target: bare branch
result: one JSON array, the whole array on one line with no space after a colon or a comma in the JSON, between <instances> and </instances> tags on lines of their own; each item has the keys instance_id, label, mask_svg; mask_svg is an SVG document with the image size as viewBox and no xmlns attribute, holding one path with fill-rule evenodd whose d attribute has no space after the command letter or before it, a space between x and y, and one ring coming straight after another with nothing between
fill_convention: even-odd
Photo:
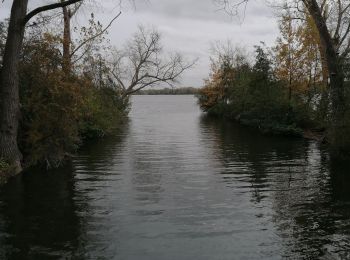
<instances>
[{"instance_id":1,"label":"bare branch","mask_svg":"<svg viewBox=\"0 0 350 260\"><path fill-rule=\"evenodd\" d=\"M185 62L180 54L176 54L166 59L163 55L162 48L160 42L160 34L155 30L147 30L143 27L139 27L139 31L134 36L131 41L129 41L124 51L116 52L114 56L113 68L111 73L117 84L122 91L124 96L130 95L144 88L162 83L173 85L184 71L193 67L196 61L190 62L191 63Z\"/></svg>"},{"instance_id":2,"label":"bare branch","mask_svg":"<svg viewBox=\"0 0 350 260\"><path fill-rule=\"evenodd\" d=\"M80 49L86 44L91 41L92 41L100 36L106 32L117 18L121 15L121 12L119 12L118 15L115 16L105 28L98 33L87 39L80 44L72 51L70 55L71 57Z\"/></svg>"},{"instance_id":3,"label":"bare branch","mask_svg":"<svg viewBox=\"0 0 350 260\"><path fill-rule=\"evenodd\" d=\"M80 8L82 6L83 2L82 0L81 2L80 2L76 4L75 5L73 9L73 10L70 11L70 17L73 17Z\"/></svg>"},{"instance_id":4,"label":"bare branch","mask_svg":"<svg viewBox=\"0 0 350 260\"><path fill-rule=\"evenodd\" d=\"M32 18L36 15L42 12L55 9L58 8L67 6L72 4L77 3L84 0L69 0L62 2L53 4L45 5L37 8L28 13L25 18L23 22L25 23L23 24L27 24L31 18Z\"/></svg>"}]
</instances>

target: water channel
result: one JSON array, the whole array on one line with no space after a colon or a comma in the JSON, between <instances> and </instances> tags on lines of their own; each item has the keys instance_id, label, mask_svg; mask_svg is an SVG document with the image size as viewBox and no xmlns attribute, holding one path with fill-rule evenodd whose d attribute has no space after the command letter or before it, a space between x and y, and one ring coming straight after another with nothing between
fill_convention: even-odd
<instances>
[{"instance_id":1,"label":"water channel","mask_svg":"<svg viewBox=\"0 0 350 260\"><path fill-rule=\"evenodd\" d=\"M217 119L211 119L202 115L193 96L134 96L129 121L114 136L85 145L73 159L71 164L61 169L48 171L31 170L13 179L0 190L0 259L175 259L350 259L350 178L349 165L331 162L326 149L312 141L281 137L264 136L255 130Z\"/></svg>"}]
</instances>

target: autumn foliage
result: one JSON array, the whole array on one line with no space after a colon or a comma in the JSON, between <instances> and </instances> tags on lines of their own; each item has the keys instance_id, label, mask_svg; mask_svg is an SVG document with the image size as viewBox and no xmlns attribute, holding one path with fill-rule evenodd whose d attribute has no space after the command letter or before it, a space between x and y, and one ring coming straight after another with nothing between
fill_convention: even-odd
<instances>
[{"instance_id":1,"label":"autumn foliage","mask_svg":"<svg viewBox=\"0 0 350 260\"><path fill-rule=\"evenodd\" d=\"M301 135L301 128L312 122L306 103L298 99L289 99L289 88L284 79L278 78L277 73L274 67L273 60L267 49L263 46L257 46L255 54L255 62L251 64L248 57L238 51L230 55L226 55L226 60L218 59L218 64L211 66L218 69L213 71L211 77L206 81L206 85L199 91L199 104L202 109L212 115L218 115L236 119L244 124L251 125L259 128L265 132L271 132L283 134Z\"/></svg>"},{"instance_id":2,"label":"autumn foliage","mask_svg":"<svg viewBox=\"0 0 350 260\"><path fill-rule=\"evenodd\" d=\"M234 47L222 48L214 54L212 69L209 79L205 81L205 86L199 91L199 103L203 111L216 115L234 118L243 123L255 126L264 131L285 133L300 134L304 131L314 131L327 134L329 141L334 144L331 131L324 133L326 129L335 129L331 125L333 121L332 102L332 95L329 85L329 72L318 30L314 20L307 11L300 13L297 20L291 8L285 6L281 11L279 23L280 34L274 47L269 48L263 45L255 47L255 62L248 62L253 55L245 55L237 48L233 53ZM347 117L343 117L344 134L338 135L337 147L350 146L345 133L350 127L346 127Z\"/></svg>"},{"instance_id":3,"label":"autumn foliage","mask_svg":"<svg viewBox=\"0 0 350 260\"><path fill-rule=\"evenodd\" d=\"M77 149L84 139L107 134L113 131L118 125L126 114L128 105L126 100L119 99L119 94L102 80L101 85L97 86L92 79L93 75L87 72L66 74L62 69L62 58L60 51L61 38L50 34L43 34L26 42L21 59L20 81L21 111L21 121L19 141L27 165L42 164L49 166L57 166L71 153Z\"/></svg>"}]
</instances>

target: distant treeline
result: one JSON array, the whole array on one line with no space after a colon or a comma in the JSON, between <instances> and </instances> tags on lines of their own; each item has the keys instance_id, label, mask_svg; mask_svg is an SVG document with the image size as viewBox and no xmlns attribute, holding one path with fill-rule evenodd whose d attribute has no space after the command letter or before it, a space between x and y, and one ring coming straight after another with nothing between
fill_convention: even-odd
<instances>
[{"instance_id":1,"label":"distant treeline","mask_svg":"<svg viewBox=\"0 0 350 260\"><path fill-rule=\"evenodd\" d=\"M181 88L172 88L154 89L142 90L134 94L139 95L194 95L198 93L198 89L193 87L183 87Z\"/></svg>"}]
</instances>

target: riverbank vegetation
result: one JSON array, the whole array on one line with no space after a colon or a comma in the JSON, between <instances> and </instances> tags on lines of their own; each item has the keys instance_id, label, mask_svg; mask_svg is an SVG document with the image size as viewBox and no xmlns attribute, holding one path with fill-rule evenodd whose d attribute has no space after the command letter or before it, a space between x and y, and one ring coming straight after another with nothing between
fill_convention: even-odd
<instances>
[{"instance_id":1,"label":"riverbank vegetation","mask_svg":"<svg viewBox=\"0 0 350 260\"><path fill-rule=\"evenodd\" d=\"M28 12L28 0L13 0L8 21L0 22L0 56L1 60L0 75L0 160L8 164L16 172L29 165L42 164L49 166L58 166L86 139L103 136L112 132L129 113L129 96L147 88L160 84L172 86L181 74L194 65L195 61L187 62L181 54L164 52L161 43L161 36L157 30L140 26L137 31L125 45L115 48L104 38L108 30L122 13L117 13L105 27L91 13L86 26L80 26L76 21L86 2L82 0L63 0L40 6ZM345 153L350 150L350 120L348 87L349 83L350 26L348 26L350 5L339 1L302 0L298 1L284 1L285 5L278 10L280 17L280 36L273 47L266 47L263 43L255 47L254 59L243 50L219 44L212 59L212 72L198 95L201 108L208 113L235 119L245 124L255 126L266 132L299 136L304 135L325 139L338 151ZM218 0L218 4L231 13L250 1Z\"/></svg>"},{"instance_id":2,"label":"riverbank vegetation","mask_svg":"<svg viewBox=\"0 0 350 260\"><path fill-rule=\"evenodd\" d=\"M128 98L122 99L120 93L114 89L112 84L108 81L107 68L107 62L99 53L98 45L89 47L88 53L84 54L83 63L70 64L69 72L64 66L63 56L61 54L62 39L59 34L36 29L28 30L24 41L19 63L19 78L20 118L18 142L23 158L22 162L25 167L30 165L41 164L54 167L60 165L63 160L78 148L84 139L103 136L112 132L127 114L129 105ZM2 44L7 38L1 38ZM91 35L94 28L89 28ZM90 24L96 25L91 19ZM6 26L3 22L1 28Z\"/></svg>"},{"instance_id":3,"label":"riverbank vegetation","mask_svg":"<svg viewBox=\"0 0 350 260\"><path fill-rule=\"evenodd\" d=\"M333 6L322 6L323 13L321 18L326 20L329 32L338 43L332 46L337 52L336 64L338 70L330 69L329 53L325 52L325 44L317 23L307 3L301 11L295 10L293 4L284 6L279 11L280 17L279 21L280 35L276 41L275 46L267 47L263 43L255 47L254 55L249 54L246 50L228 44L217 44L213 52L211 73L198 95L201 109L211 115L222 116L236 120L244 124L259 128L264 132L300 136L305 136L328 141L338 154L348 155L350 150L350 123L348 82L349 67L348 62L349 47L348 42L349 29L344 22L347 18L348 13L345 5L337 6L335 2ZM343 9L343 13L338 12Z\"/></svg>"},{"instance_id":4,"label":"riverbank vegetation","mask_svg":"<svg viewBox=\"0 0 350 260\"><path fill-rule=\"evenodd\" d=\"M114 48L105 37L113 23L122 13L117 13L107 26L103 26L92 13L85 26L78 26L77 18L86 1L80 0L59 1L27 12L28 1L14 0L9 20L0 22L0 96L1 100L0 115L0 173L1 179L19 172L24 168L34 165L44 165L48 167L56 167L62 164L85 140L111 134L124 120L128 114L130 106L129 99L130 95L146 87L153 86L159 83L172 84L184 71L192 66L193 62L187 63L181 55L176 53L166 56L162 48L160 34L154 29L150 29L140 26L138 30L123 48Z\"/></svg>"}]
</instances>

